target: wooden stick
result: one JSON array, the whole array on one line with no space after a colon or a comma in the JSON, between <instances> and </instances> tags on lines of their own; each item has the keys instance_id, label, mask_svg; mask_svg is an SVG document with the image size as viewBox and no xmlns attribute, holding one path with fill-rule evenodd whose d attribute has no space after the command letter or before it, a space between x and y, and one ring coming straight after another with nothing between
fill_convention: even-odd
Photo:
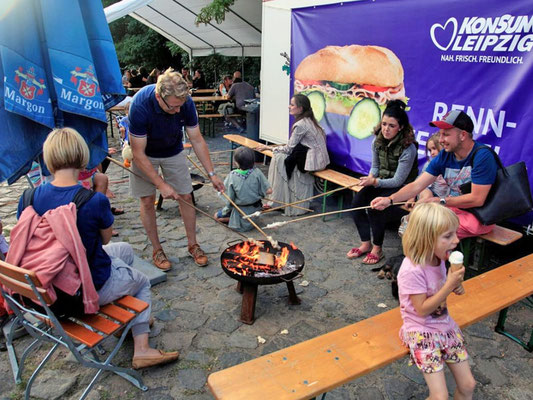
<instances>
[{"instance_id":1,"label":"wooden stick","mask_svg":"<svg viewBox=\"0 0 533 400\"><path fill-rule=\"evenodd\" d=\"M234 151L234 149L228 149L230 150L225 150L210 152L209 154L211 155L216 154L220 154Z\"/></svg>"},{"instance_id":2,"label":"wooden stick","mask_svg":"<svg viewBox=\"0 0 533 400\"><path fill-rule=\"evenodd\" d=\"M273 202L280 204L287 205L287 203L281 201L268 198L264 198L261 200ZM293 206L293 207L299 209L304 210L310 212L314 212L314 210L307 208L302 207L294 205Z\"/></svg>"},{"instance_id":3,"label":"wooden stick","mask_svg":"<svg viewBox=\"0 0 533 400\"><path fill-rule=\"evenodd\" d=\"M108 156L106 156L106 159L117 165L123 169L140 178L146 181L146 180L144 177L137 173L126 167L121 163Z\"/></svg>"},{"instance_id":4,"label":"wooden stick","mask_svg":"<svg viewBox=\"0 0 533 400\"><path fill-rule=\"evenodd\" d=\"M372 208L370 205L369 206L365 206L353 208L342 210L327 212L303 217L287 221L283 221L277 222L267 225L264 229L268 229L289 224L294 222L298 222L309 219L338 213L342 213L360 210ZM407 204L413 202L401 202L397 203L394 203L393 206L398 206Z\"/></svg>"},{"instance_id":5,"label":"wooden stick","mask_svg":"<svg viewBox=\"0 0 533 400\"><path fill-rule=\"evenodd\" d=\"M246 219L269 241L272 241L272 238L270 237L248 216L244 212L225 192L220 192L230 203L242 216L242 217ZM188 156L187 157L192 164L208 179L210 179L209 178L205 172L201 169L199 165L195 162Z\"/></svg>"},{"instance_id":6,"label":"wooden stick","mask_svg":"<svg viewBox=\"0 0 533 400\"><path fill-rule=\"evenodd\" d=\"M308 198L290 203L289 203L284 206L280 206L276 207L263 211L262 212L263 214L278 210L289 206L293 206L293 205L302 203L316 198L325 196L341 190L343 190L351 188L351 187L359 185L359 183L357 183L347 186L342 186L336 189L327 192L312 196Z\"/></svg>"},{"instance_id":7,"label":"wooden stick","mask_svg":"<svg viewBox=\"0 0 533 400\"><path fill-rule=\"evenodd\" d=\"M240 232L237 231L231 228L226 224L223 223L215 218L211 215L200 209L191 203L185 200L180 196L182 202L186 204L202 214L202 215L206 216L214 221L219 224L223 226L233 232L236 233L248 241L248 237Z\"/></svg>"}]
</instances>

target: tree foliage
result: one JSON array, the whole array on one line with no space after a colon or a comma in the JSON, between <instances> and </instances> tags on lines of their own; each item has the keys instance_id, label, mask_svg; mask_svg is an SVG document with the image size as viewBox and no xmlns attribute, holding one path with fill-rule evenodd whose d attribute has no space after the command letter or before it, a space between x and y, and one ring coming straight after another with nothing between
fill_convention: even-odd
<instances>
[{"instance_id":1,"label":"tree foliage","mask_svg":"<svg viewBox=\"0 0 533 400\"><path fill-rule=\"evenodd\" d=\"M231 5L232 6L235 2L235 0L213 0L210 4L202 8L196 19L196 25L199 25L201 23L207 24L214 18L217 24L222 23L225 19L225 15Z\"/></svg>"}]
</instances>

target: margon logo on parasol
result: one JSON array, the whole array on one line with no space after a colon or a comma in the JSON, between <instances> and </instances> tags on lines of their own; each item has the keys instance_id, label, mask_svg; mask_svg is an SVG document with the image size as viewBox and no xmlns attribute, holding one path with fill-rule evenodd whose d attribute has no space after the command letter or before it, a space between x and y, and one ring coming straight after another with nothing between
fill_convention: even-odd
<instances>
[{"instance_id":1,"label":"margon logo on parasol","mask_svg":"<svg viewBox=\"0 0 533 400\"><path fill-rule=\"evenodd\" d=\"M35 72L33 67L30 67L25 73L23 68L19 67L15 72L14 80L19 86L19 92L21 96L28 100L33 100L36 95L42 95L46 87L44 84L44 79L37 80Z\"/></svg>"},{"instance_id":2,"label":"margon logo on parasol","mask_svg":"<svg viewBox=\"0 0 533 400\"><path fill-rule=\"evenodd\" d=\"M5 98L10 100L11 102L15 103L23 108L28 112L38 114L45 114L45 107L41 105L35 104L26 98L20 95L14 90L11 90L6 84L5 89Z\"/></svg>"},{"instance_id":3,"label":"margon logo on parasol","mask_svg":"<svg viewBox=\"0 0 533 400\"><path fill-rule=\"evenodd\" d=\"M72 103L81 106L86 110L94 110L92 109L104 110L104 105L101 100L97 100L87 99L86 97L77 95L72 91L61 87L60 98Z\"/></svg>"},{"instance_id":4,"label":"margon logo on parasol","mask_svg":"<svg viewBox=\"0 0 533 400\"><path fill-rule=\"evenodd\" d=\"M82 72L80 67L76 67L75 70L71 71L71 81L77 86L77 90L80 95L87 97L94 97L95 94L100 92L98 81L94 73L93 66L89 65L85 72Z\"/></svg>"},{"instance_id":5,"label":"margon logo on parasol","mask_svg":"<svg viewBox=\"0 0 533 400\"><path fill-rule=\"evenodd\" d=\"M433 43L440 50L483 52L487 51L500 52L530 52L533 47L533 16L523 15L516 16L508 14L495 17L465 17L460 24L455 17L449 18L444 25L438 23L431 25L430 36Z\"/></svg>"}]
</instances>

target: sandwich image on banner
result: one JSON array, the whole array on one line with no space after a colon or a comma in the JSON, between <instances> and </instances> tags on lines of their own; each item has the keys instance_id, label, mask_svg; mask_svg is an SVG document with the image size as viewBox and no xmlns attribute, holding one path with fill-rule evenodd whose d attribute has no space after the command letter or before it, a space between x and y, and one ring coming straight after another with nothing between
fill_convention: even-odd
<instances>
[{"instance_id":1,"label":"sandwich image on banner","mask_svg":"<svg viewBox=\"0 0 533 400\"><path fill-rule=\"evenodd\" d=\"M322 126L330 125L331 130L338 132L344 130L350 135L358 139L364 139L372 135L375 127L380 123L381 115L385 108L388 101L398 99L407 103L404 85L404 70L398 57L389 49L378 46L369 46L351 45L347 46L327 46L304 58L298 66L294 75L294 92L309 96L315 117Z\"/></svg>"}]
</instances>

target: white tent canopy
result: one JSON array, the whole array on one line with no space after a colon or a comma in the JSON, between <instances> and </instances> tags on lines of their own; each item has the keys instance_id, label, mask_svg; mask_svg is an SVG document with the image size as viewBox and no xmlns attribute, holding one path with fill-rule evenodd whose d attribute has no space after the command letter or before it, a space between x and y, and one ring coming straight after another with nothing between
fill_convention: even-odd
<instances>
[{"instance_id":1,"label":"white tent canopy","mask_svg":"<svg viewBox=\"0 0 533 400\"><path fill-rule=\"evenodd\" d=\"M206 56L215 53L230 56L261 56L261 32L262 18L261 14L262 4L261 0L236 0L233 6L226 12L224 21L219 25L214 21L206 25L202 24L196 26L195 21L200 10L211 2L210 0L123 0L106 8L105 12L108 23L124 16L129 15L153 29L189 53L190 57Z\"/></svg>"}]
</instances>

